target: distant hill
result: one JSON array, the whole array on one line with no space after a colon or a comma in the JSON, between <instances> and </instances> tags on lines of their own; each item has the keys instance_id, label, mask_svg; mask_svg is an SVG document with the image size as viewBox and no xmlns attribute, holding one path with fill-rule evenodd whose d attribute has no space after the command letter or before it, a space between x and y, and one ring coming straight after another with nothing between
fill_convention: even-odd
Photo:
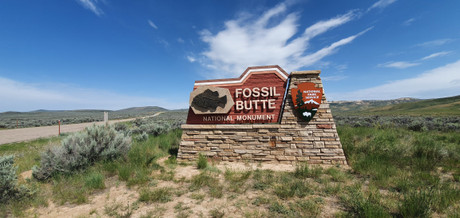
<instances>
[{"instance_id":1,"label":"distant hill","mask_svg":"<svg viewBox=\"0 0 460 218\"><path fill-rule=\"evenodd\" d=\"M135 107L112 111L113 110L95 110L91 109L75 110L42 110L44 109L28 112L6 112L0 113L0 128L16 128L16 126L21 127L31 127L55 125L59 122L57 121L60 120L62 124L67 124L88 122L101 121L103 120L103 112L109 112L109 119L119 119L136 117L149 116L161 111L168 111L167 109L155 106L148 106L144 107Z\"/></svg>"},{"instance_id":2,"label":"distant hill","mask_svg":"<svg viewBox=\"0 0 460 218\"><path fill-rule=\"evenodd\" d=\"M385 106L398 104L403 103L420 101L422 99L410 98L398 98L400 99L386 100L371 100L349 101L335 101L329 102L330 106L331 109L334 114L339 114L351 112L352 113L358 111Z\"/></svg>"},{"instance_id":3,"label":"distant hill","mask_svg":"<svg viewBox=\"0 0 460 218\"><path fill-rule=\"evenodd\" d=\"M137 116L140 115L152 115L158 112L163 111L167 111L167 109L161 107L155 106L147 106L145 107L133 107L119 110L115 111L112 111L113 114L118 115L123 115L121 114Z\"/></svg>"},{"instance_id":4,"label":"distant hill","mask_svg":"<svg viewBox=\"0 0 460 218\"><path fill-rule=\"evenodd\" d=\"M338 115L398 115L421 116L460 116L460 95L452 97L433 99L422 100L420 99L406 98L382 101L366 101L344 102L331 102L330 104L332 112Z\"/></svg>"}]
</instances>

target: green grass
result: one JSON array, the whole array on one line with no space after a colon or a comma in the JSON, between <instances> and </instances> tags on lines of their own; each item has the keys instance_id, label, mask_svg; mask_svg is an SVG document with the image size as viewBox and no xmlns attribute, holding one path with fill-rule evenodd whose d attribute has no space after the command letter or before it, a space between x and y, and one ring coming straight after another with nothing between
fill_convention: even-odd
<instances>
[{"instance_id":1,"label":"green grass","mask_svg":"<svg viewBox=\"0 0 460 218\"><path fill-rule=\"evenodd\" d=\"M22 216L28 207L38 207L46 204L49 198L59 204L80 204L89 202L90 196L101 189L106 189L105 182L110 177L118 176L117 184L122 182L139 192L139 202L162 204L173 200L179 196L192 199L195 205L218 199L226 199L239 209L234 216L245 215L251 217L316 217L324 215L325 205L332 200L338 203L339 213L332 216L355 217L420 217L436 215L451 217L458 216L460 209L460 138L456 132L440 132L432 131L418 132L402 129L380 128L357 128L338 126L338 132L351 169L347 170L333 166L326 168L311 165L299 164L293 172L276 172L269 170L231 171L220 171L211 163L206 162L208 166L190 179L174 179L174 169L180 167L173 155L160 166L158 159L173 154L181 135L181 131L174 131L156 137L151 136L145 141L134 142L127 157L111 161L103 161L72 175L59 175L43 183L32 180L24 183L38 191L32 198L0 205L0 215L7 214ZM22 159L36 156L27 153L27 145L3 147L2 153L16 153L18 163L25 169L39 161L35 160L30 163ZM128 205L109 205L107 211L117 211L113 216L131 215L136 209ZM59 143L59 137L48 140L34 141L37 151L53 143ZM224 216L233 216L220 208L209 208L207 215L218 217L224 212ZM177 216L195 216L185 205L180 205ZM176 188L156 187L161 181L170 181L177 184ZM247 193L252 193L251 201L246 197Z\"/></svg>"},{"instance_id":2,"label":"green grass","mask_svg":"<svg viewBox=\"0 0 460 218\"><path fill-rule=\"evenodd\" d=\"M85 177L85 187L96 190L97 189L104 189L105 187L105 182L104 184L105 179L103 175L99 172L91 172L90 174Z\"/></svg>"},{"instance_id":3,"label":"green grass","mask_svg":"<svg viewBox=\"0 0 460 218\"><path fill-rule=\"evenodd\" d=\"M205 189L210 197L215 198L221 198L223 195L224 188L223 186L216 177L217 173L212 172L208 171L204 171L199 174L192 177L190 184L188 189L193 192L198 190Z\"/></svg>"},{"instance_id":4,"label":"green grass","mask_svg":"<svg viewBox=\"0 0 460 218\"><path fill-rule=\"evenodd\" d=\"M178 145L182 130L173 130L166 134L160 135L155 137L151 136L145 141L136 141L134 142L126 160L121 160L117 166L113 166L118 173L118 177L123 181L126 181L128 186L144 184L151 180L149 177L151 170L165 170L156 162L160 157L169 156L171 149ZM173 175L165 173L167 174L162 174L162 180L171 180ZM171 156L171 160L167 163L174 163L175 158Z\"/></svg>"},{"instance_id":5,"label":"green grass","mask_svg":"<svg viewBox=\"0 0 460 218\"><path fill-rule=\"evenodd\" d=\"M144 202L154 202L165 203L169 201L171 201L172 196L172 192L170 188L166 187L162 187L164 188L159 188L152 190L146 189L142 189L140 192L139 201Z\"/></svg>"},{"instance_id":6,"label":"green grass","mask_svg":"<svg viewBox=\"0 0 460 218\"><path fill-rule=\"evenodd\" d=\"M360 186L353 186L348 188L347 188L346 192L342 193L342 201L345 207L348 209L349 215L359 217L390 217L390 213L383 207L381 201L381 197L377 191L369 191L365 194L362 190Z\"/></svg>"},{"instance_id":7,"label":"green grass","mask_svg":"<svg viewBox=\"0 0 460 218\"><path fill-rule=\"evenodd\" d=\"M430 213L432 212L430 208L431 204L431 199L432 201L429 191L425 190L421 190L423 191L409 191L411 192L405 194L402 202L399 209L400 213L403 217L428 217L432 214Z\"/></svg>"},{"instance_id":8,"label":"green grass","mask_svg":"<svg viewBox=\"0 0 460 218\"><path fill-rule=\"evenodd\" d=\"M225 216L225 212L221 210L217 209L219 208L214 208L216 209L212 209L209 213L209 216L213 218L221 218Z\"/></svg>"},{"instance_id":9,"label":"green grass","mask_svg":"<svg viewBox=\"0 0 460 218\"><path fill-rule=\"evenodd\" d=\"M458 140L458 133L452 132L417 132L401 129L358 128L340 127L338 131L349 163L357 175L366 178L370 185L389 192L399 197L397 205L391 204L385 205L385 201L368 201L364 194L358 195L353 199L362 199L347 206L352 208L352 212L356 214L367 213L365 209L368 208L372 213L384 210L386 214L392 212L404 216L428 216L433 210L441 214L460 203L459 184L455 179L440 179L448 175L453 175L459 172L460 164L460 144ZM385 206L379 209L374 205ZM353 208L363 208L358 210Z\"/></svg>"},{"instance_id":10,"label":"green grass","mask_svg":"<svg viewBox=\"0 0 460 218\"><path fill-rule=\"evenodd\" d=\"M310 167L306 164L300 164L298 165L297 165L295 170L294 172L294 176L298 178L318 178L322 173L323 169L320 167L314 166Z\"/></svg>"},{"instance_id":11,"label":"green grass","mask_svg":"<svg viewBox=\"0 0 460 218\"><path fill-rule=\"evenodd\" d=\"M247 182L252 173L252 171L246 171L240 172L229 170L227 169L224 174L225 180L229 183L228 190L232 192L239 193L244 193L249 187L248 183Z\"/></svg>"},{"instance_id":12,"label":"green grass","mask_svg":"<svg viewBox=\"0 0 460 218\"><path fill-rule=\"evenodd\" d=\"M104 213L110 217L124 218L128 218L131 217L133 211L132 206L128 205L130 204L124 205L120 203L115 203L113 204L104 206Z\"/></svg>"},{"instance_id":13,"label":"green grass","mask_svg":"<svg viewBox=\"0 0 460 218\"><path fill-rule=\"evenodd\" d=\"M94 191L104 189L106 178L117 175L121 181L126 181L128 186L144 184L152 180L150 173L154 170L158 170L163 169L156 162L157 158L169 155L172 149L177 147L180 140L181 130L175 130L166 134L155 137L150 136L147 141L133 143L132 148L125 159L123 158L115 160L98 162L84 170L79 171L69 175L58 175L44 182L38 182L34 180L19 182L32 190L33 195L29 198L16 201L12 200L8 204L0 205L0 216L11 213L17 216L23 215L23 211L30 206L36 207L47 204L48 198L60 205L65 203L76 204L80 204L89 202L89 197ZM31 169L33 165L39 165L41 153L49 147L59 145L61 139L66 136L62 136L35 140L30 142L14 143L0 146L0 155L9 155L11 154L15 156L15 165L18 166L17 174ZM174 175L171 171L166 171L161 174L161 179L167 180L171 180ZM173 156L169 161L170 166L177 163Z\"/></svg>"},{"instance_id":14,"label":"green grass","mask_svg":"<svg viewBox=\"0 0 460 218\"><path fill-rule=\"evenodd\" d=\"M408 102L398 103L400 102L391 102L385 105L378 105L371 107L356 106L353 110L346 110L342 107L337 106L336 110L341 112L338 114L357 115L369 115L392 116L398 115L421 116L460 116L460 95L451 97L434 99L423 100Z\"/></svg>"},{"instance_id":15,"label":"green grass","mask_svg":"<svg viewBox=\"0 0 460 218\"><path fill-rule=\"evenodd\" d=\"M208 162L206 156L200 153L198 158L197 161L197 168L200 169L204 169L208 167Z\"/></svg>"},{"instance_id":16,"label":"green grass","mask_svg":"<svg viewBox=\"0 0 460 218\"><path fill-rule=\"evenodd\" d=\"M0 145L0 155L15 155L15 164L18 168L17 172L20 173L31 169L33 165L38 165L40 162L41 152L52 146L59 145L61 140L64 136L56 137L46 138L42 138L35 140L27 142L22 142L6 144Z\"/></svg>"}]
</instances>

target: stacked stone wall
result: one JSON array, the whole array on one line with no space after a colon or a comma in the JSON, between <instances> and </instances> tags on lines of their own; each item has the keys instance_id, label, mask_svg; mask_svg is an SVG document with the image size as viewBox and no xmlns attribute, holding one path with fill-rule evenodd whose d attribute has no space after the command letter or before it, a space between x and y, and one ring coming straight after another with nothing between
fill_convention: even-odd
<instances>
[{"instance_id":1,"label":"stacked stone wall","mask_svg":"<svg viewBox=\"0 0 460 218\"><path fill-rule=\"evenodd\" d=\"M184 161L195 160L200 153L217 160L224 161L253 161L286 163L301 162L307 162L311 164L347 164L330 108L323 90L323 97L322 102L316 114L311 121L307 122L301 120L294 110L290 90L299 84L305 82L315 83L317 88L324 88L319 75L321 71L300 71L291 73L288 91L284 104L284 108L280 124L235 124L201 125L186 124L182 125L183 132L178 155L178 159Z\"/></svg>"}]
</instances>

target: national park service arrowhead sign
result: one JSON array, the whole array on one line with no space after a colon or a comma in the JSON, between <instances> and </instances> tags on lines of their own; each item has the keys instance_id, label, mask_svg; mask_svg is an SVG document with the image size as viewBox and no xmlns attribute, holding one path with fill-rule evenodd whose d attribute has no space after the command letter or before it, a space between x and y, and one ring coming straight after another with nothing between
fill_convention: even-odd
<instances>
[{"instance_id":1,"label":"national park service arrowhead sign","mask_svg":"<svg viewBox=\"0 0 460 218\"><path fill-rule=\"evenodd\" d=\"M239 78L211 80L203 80L195 82L194 89L190 95L190 106L186 124L234 124L257 123L279 123L280 117L286 90L288 75L283 69L276 65L274 66L248 67Z\"/></svg>"},{"instance_id":2,"label":"national park service arrowhead sign","mask_svg":"<svg viewBox=\"0 0 460 218\"><path fill-rule=\"evenodd\" d=\"M294 104L294 108L302 119L307 122L311 120L316 113L321 103L322 97L322 88L316 88L314 83L308 82L298 84L298 88L291 89L291 94L292 100Z\"/></svg>"}]
</instances>

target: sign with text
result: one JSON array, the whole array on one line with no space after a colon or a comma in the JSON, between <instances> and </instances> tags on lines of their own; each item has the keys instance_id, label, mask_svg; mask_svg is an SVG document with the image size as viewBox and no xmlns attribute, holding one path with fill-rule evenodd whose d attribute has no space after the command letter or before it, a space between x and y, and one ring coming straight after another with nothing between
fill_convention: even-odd
<instances>
[{"instance_id":1,"label":"sign with text","mask_svg":"<svg viewBox=\"0 0 460 218\"><path fill-rule=\"evenodd\" d=\"M322 88L316 88L314 83L308 82L298 84L298 88L291 88L291 94L292 100L294 104L294 108L298 113L303 120L307 122L311 120L316 113L321 103L322 97Z\"/></svg>"},{"instance_id":2,"label":"sign with text","mask_svg":"<svg viewBox=\"0 0 460 218\"><path fill-rule=\"evenodd\" d=\"M283 69L278 66L264 66L262 67L250 67L238 78L229 79L205 80L195 82L194 90L190 96L190 107L187 119L187 124L228 124L251 123L278 123L286 89L288 75Z\"/></svg>"}]
</instances>

